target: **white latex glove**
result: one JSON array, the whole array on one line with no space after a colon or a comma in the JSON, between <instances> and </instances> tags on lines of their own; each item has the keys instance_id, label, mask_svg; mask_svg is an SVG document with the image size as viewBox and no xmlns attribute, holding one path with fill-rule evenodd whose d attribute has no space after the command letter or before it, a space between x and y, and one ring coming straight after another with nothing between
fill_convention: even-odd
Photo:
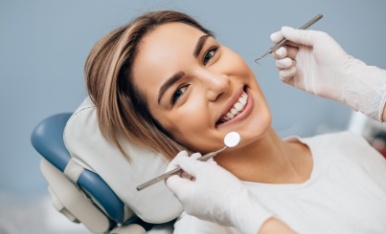
<instances>
[{"instance_id":1,"label":"white latex glove","mask_svg":"<svg viewBox=\"0 0 386 234\"><path fill-rule=\"evenodd\" d=\"M193 154L190 158L186 152L182 151L172 160L167 169L169 171L177 167L183 168L184 172L192 176L190 177L175 175L168 178L166 183L169 188L181 202L186 212L201 219L217 223L228 226L234 226L243 233L256 234L264 222L272 216L272 213L261 204L258 200L241 182L238 178L218 165L212 160L206 162L198 161L197 158L202 156L199 154Z\"/></svg>"},{"instance_id":2,"label":"white latex glove","mask_svg":"<svg viewBox=\"0 0 386 234\"><path fill-rule=\"evenodd\" d=\"M288 84L313 94L341 102L362 113L376 120L381 120L383 109L385 104L386 92L386 71L373 66L368 66L360 60L354 58L346 53L334 39L324 32L309 30L300 30L287 27L283 27L282 30L271 35L271 39L275 44L284 37L292 42L285 47L282 47L272 54L276 60L276 65L280 72L279 74L282 81Z\"/></svg>"}]
</instances>

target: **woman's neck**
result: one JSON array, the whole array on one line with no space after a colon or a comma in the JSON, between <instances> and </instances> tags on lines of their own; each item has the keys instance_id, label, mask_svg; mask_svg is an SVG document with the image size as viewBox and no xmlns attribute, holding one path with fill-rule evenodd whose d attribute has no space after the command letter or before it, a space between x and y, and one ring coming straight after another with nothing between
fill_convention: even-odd
<instances>
[{"instance_id":1,"label":"woman's neck","mask_svg":"<svg viewBox=\"0 0 386 234\"><path fill-rule=\"evenodd\" d=\"M215 157L216 162L242 180L254 182L269 183L301 183L307 180L310 176L312 169L312 159L310 151L307 146L299 142L287 142L282 140L273 129L270 129L261 139L245 147L236 149L227 153Z\"/></svg>"}]
</instances>

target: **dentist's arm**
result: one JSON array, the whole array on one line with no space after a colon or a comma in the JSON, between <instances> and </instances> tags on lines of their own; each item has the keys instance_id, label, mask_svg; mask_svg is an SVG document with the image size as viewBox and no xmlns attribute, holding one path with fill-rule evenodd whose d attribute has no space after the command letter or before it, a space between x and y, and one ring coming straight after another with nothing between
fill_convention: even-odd
<instances>
[{"instance_id":1,"label":"dentist's arm","mask_svg":"<svg viewBox=\"0 0 386 234\"><path fill-rule=\"evenodd\" d=\"M167 179L166 183L168 187L176 196L181 202L186 212L201 219L229 226L233 226L245 234L294 233L289 227L274 217L272 213L243 185L239 179L221 167L216 164L213 160L206 162L196 160L201 154L193 154L190 158L185 151L181 151L171 162L167 170L171 170L178 166L182 168L189 176L185 176L175 175Z\"/></svg>"},{"instance_id":2,"label":"dentist's arm","mask_svg":"<svg viewBox=\"0 0 386 234\"><path fill-rule=\"evenodd\" d=\"M386 71L373 66L369 66L359 60L354 58L346 53L337 42L324 32L309 30L300 30L287 27L283 27L282 30L271 35L271 40L275 43L279 42L284 37L291 42L272 54L276 61L276 66L280 70L279 74L282 81L288 84L315 95L335 100L345 104L357 111L359 111L372 118L379 121L386 121L386 112L385 108L386 94Z\"/></svg>"}]
</instances>

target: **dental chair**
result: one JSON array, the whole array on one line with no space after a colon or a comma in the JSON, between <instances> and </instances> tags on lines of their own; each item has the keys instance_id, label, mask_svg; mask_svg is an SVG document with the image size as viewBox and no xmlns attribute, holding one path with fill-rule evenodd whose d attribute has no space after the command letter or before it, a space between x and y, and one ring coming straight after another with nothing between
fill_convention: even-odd
<instances>
[{"instance_id":1,"label":"dental chair","mask_svg":"<svg viewBox=\"0 0 386 234\"><path fill-rule=\"evenodd\" d=\"M131 158L125 157L116 147L101 135L97 121L96 109L90 99L86 98L74 113L62 113L50 116L39 123L32 132L31 141L34 147L42 156L40 167L43 174L48 183L48 190L55 208L73 222L82 223L91 233L123 233L140 234L144 233L163 234L173 233L173 224L175 220L182 212L182 206L162 182L137 192L136 186L163 173L167 167L168 161L160 154L149 149L139 147L122 139L118 139L123 148Z\"/></svg>"}]
</instances>

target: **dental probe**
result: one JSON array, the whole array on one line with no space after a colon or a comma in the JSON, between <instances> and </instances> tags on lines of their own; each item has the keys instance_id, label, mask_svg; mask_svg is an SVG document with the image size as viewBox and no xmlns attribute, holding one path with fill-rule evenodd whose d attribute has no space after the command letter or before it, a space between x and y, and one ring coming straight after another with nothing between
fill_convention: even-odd
<instances>
[{"instance_id":1,"label":"dental probe","mask_svg":"<svg viewBox=\"0 0 386 234\"><path fill-rule=\"evenodd\" d=\"M206 161L215 156L229 147L231 148L237 146L240 141L240 135L236 132L229 132L224 138L224 142L225 146L219 150L206 154L199 158L197 159L201 161ZM146 182L138 186L137 187L138 192L139 191L154 184L167 178L173 175L180 173L183 170L179 167L172 170Z\"/></svg>"},{"instance_id":2,"label":"dental probe","mask_svg":"<svg viewBox=\"0 0 386 234\"><path fill-rule=\"evenodd\" d=\"M275 51L286 44L289 41L285 38L272 47L265 53L261 56L259 58L255 59L255 62L258 63L258 60L262 59L262 58L271 53ZM298 29L306 29L315 23L323 17L323 15L321 14L319 14L313 18L305 24Z\"/></svg>"}]
</instances>

